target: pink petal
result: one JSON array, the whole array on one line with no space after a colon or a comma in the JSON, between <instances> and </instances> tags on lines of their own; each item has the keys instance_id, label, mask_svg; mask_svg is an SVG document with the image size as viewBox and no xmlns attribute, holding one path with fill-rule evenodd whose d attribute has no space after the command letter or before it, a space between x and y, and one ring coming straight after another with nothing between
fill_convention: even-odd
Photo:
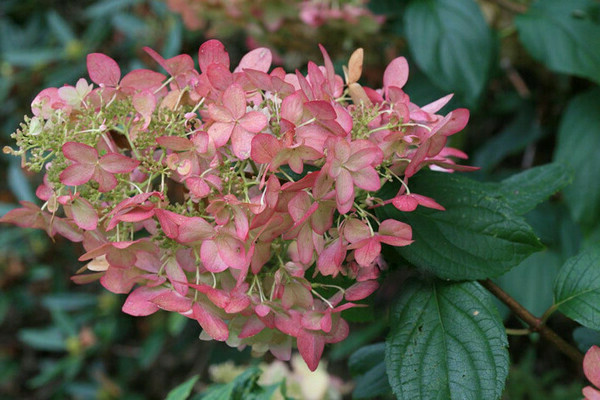
<instances>
[{"instance_id":1,"label":"pink petal","mask_svg":"<svg viewBox=\"0 0 600 400\"><path fill-rule=\"evenodd\" d=\"M200 217L191 217L186 219L179 227L179 233L177 240L182 243L192 243L197 242L208 239L214 234L214 231L212 225Z\"/></svg>"},{"instance_id":2,"label":"pink petal","mask_svg":"<svg viewBox=\"0 0 600 400\"><path fill-rule=\"evenodd\" d=\"M220 41L214 39L205 42L200 46L198 54L198 59L201 72L206 72L209 65L214 64L221 64L229 70L230 63L229 56L224 46Z\"/></svg>"},{"instance_id":3,"label":"pink petal","mask_svg":"<svg viewBox=\"0 0 600 400\"><path fill-rule=\"evenodd\" d=\"M81 228L87 230L94 230L97 228L98 218L97 214L95 210L91 204L86 200L76 196L71 204L71 210L75 223Z\"/></svg>"},{"instance_id":4,"label":"pink petal","mask_svg":"<svg viewBox=\"0 0 600 400\"><path fill-rule=\"evenodd\" d=\"M586 353L583 362L583 367L584 373L588 380L592 383L597 387L600 387L600 347L593 345Z\"/></svg>"},{"instance_id":5,"label":"pink petal","mask_svg":"<svg viewBox=\"0 0 600 400\"><path fill-rule=\"evenodd\" d=\"M301 118L304 112L304 103L306 99L302 92L298 91L290 95L283 99L281 106L281 117L293 123L297 123Z\"/></svg>"},{"instance_id":6,"label":"pink petal","mask_svg":"<svg viewBox=\"0 0 600 400\"><path fill-rule=\"evenodd\" d=\"M106 192L111 190L116 187L118 182L114 175L106 171L101 168L96 168L93 175L92 179L99 183L98 190L101 192Z\"/></svg>"},{"instance_id":7,"label":"pink petal","mask_svg":"<svg viewBox=\"0 0 600 400\"><path fill-rule=\"evenodd\" d=\"M217 273L222 272L229 268L229 265L221 258L219 254L219 250L217 245L214 241L210 240L206 240L202 242L200 254L201 260L205 268L210 272Z\"/></svg>"},{"instance_id":8,"label":"pink petal","mask_svg":"<svg viewBox=\"0 0 600 400\"><path fill-rule=\"evenodd\" d=\"M262 113L257 111L250 111L242 117L239 121L240 125L245 129L250 132L255 133L259 132L266 127L268 121L266 116Z\"/></svg>"},{"instance_id":9,"label":"pink petal","mask_svg":"<svg viewBox=\"0 0 600 400\"><path fill-rule=\"evenodd\" d=\"M346 220L344 227L344 236L349 243L356 243L369 238L372 236L369 228L366 223L358 219L354 218L351 218Z\"/></svg>"},{"instance_id":10,"label":"pink petal","mask_svg":"<svg viewBox=\"0 0 600 400\"><path fill-rule=\"evenodd\" d=\"M335 277L340 270L341 266L346 254L346 250L343 245L341 240L339 238L334 241L326 248L321 252L317 261L317 267L320 273L325 276L332 275Z\"/></svg>"},{"instance_id":11,"label":"pink petal","mask_svg":"<svg viewBox=\"0 0 600 400\"><path fill-rule=\"evenodd\" d=\"M430 208L435 209L441 210L445 210L445 209L442 205L438 204L435 200L429 197L417 194L413 194L409 195L411 196L418 201L419 205Z\"/></svg>"},{"instance_id":12,"label":"pink petal","mask_svg":"<svg viewBox=\"0 0 600 400\"><path fill-rule=\"evenodd\" d=\"M178 226L178 220L179 214L166 210L157 208L151 210L156 216L163 231L167 237L173 239L177 238L179 233Z\"/></svg>"},{"instance_id":13,"label":"pink petal","mask_svg":"<svg viewBox=\"0 0 600 400\"><path fill-rule=\"evenodd\" d=\"M272 59L272 55L270 50L264 47L260 47L253 50L248 53L242 57L238 66L233 72L241 72L245 69L251 69L260 71L264 72L268 72L271 65Z\"/></svg>"},{"instance_id":14,"label":"pink petal","mask_svg":"<svg viewBox=\"0 0 600 400\"><path fill-rule=\"evenodd\" d=\"M381 188L381 184L379 175L376 170L372 167L367 167L351 173L354 184L358 187L365 190L373 192L378 190Z\"/></svg>"},{"instance_id":15,"label":"pink petal","mask_svg":"<svg viewBox=\"0 0 600 400\"><path fill-rule=\"evenodd\" d=\"M295 222L303 222L315 211L317 207L311 207L311 203L310 196L305 191L301 191L296 194L288 203L288 211L290 215ZM318 203L313 203L317 206L318 206Z\"/></svg>"},{"instance_id":16,"label":"pink petal","mask_svg":"<svg viewBox=\"0 0 600 400\"><path fill-rule=\"evenodd\" d=\"M187 295L188 290L187 281L187 277L179 264L175 258L170 258L165 265L165 271L169 280L173 286L174 289L183 296Z\"/></svg>"},{"instance_id":17,"label":"pink petal","mask_svg":"<svg viewBox=\"0 0 600 400\"><path fill-rule=\"evenodd\" d=\"M412 243L412 228L408 224L392 219L387 219L380 224L378 233L380 242L395 246L405 246Z\"/></svg>"},{"instance_id":18,"label":"pink petal","mask_svg":"<svg viewBox=\"0 0 600 400\"><path fill-rule=\"evenodd\" d=\"M192 300L184 296L176 291L171 290L167 290L156 296L152 298L152 302L162 309L169 311L175 312L182 313L189 311L192 307Z\"/></svg>"},{"instance_id":19,"label":"pink petal","mask_svg":"<svg viewBox=\"0 0 600 400\"><path fill-rule=\"evenodd\" d=\"M241 269L247 266L248 264L246 257L246 252L243 244L240 240L228 235L219 235L215 240L219 255L223 261L232 268L237 269Z\"/></svg>"},{"instance_id":20,"label":"pink petal","mask_svg":"<svg viewBox=\"0 0 600 400\"><path fill-rule=\"evenodd\" d=\"M242 339L253 336L261 332L265 327L264 323L255 315L251 315L246 321L240 332L238 336L241 340Z\"/></svg>"},{"instance_id":21,"label":"pink petal","mask_svg":"<svg viewBox=\"0 0 600 400\"><path fill-rule=\"evenodd\" d=\"M354 284L348 288L345 292L345 299L349 301L356 301L361 300L367 297L375 291L379 286L378 282L373 280L368 281L360 282Z\"/></svg>"},{"instance_id":22,"label":"pink petal","mask_svg":"<svg viewBox=\"0 0 600 400\"><path fill-rule=\"evenodd\" d=\"M176 76L185 73L194 69L194 62L191 56L187 54L181 54L166 60L167 70L172 76Z\"/></svg>"},{"instance_id":23,"label":"pink petal","mask_svg":"<svg viewBox=\"0 0 600 400\"><path fill-rule=\"evenodd\" d=\"M157 289L144 286L139 287L129 294L122 308L122 311L133 316L147 316L159 310L159 307L150 301L161 292Z\"/></svg>"},{"instance_id":24,"label":"pink petal","mask_svg":"<svg viewBox=\"0 0 600 400\"><path fill-rule=\"evenodd\" d=\"M153 92L158 89L166 78L163 74L147 69L138 69L130 72L124 76L119 85L126 91L134 91L136 92L148 90Z\"/></svg>"},{"instance_id":25,"label":"pink petal","mask_svg":"<svg viewBox=\"0 0 600 400\"><path fill-rule=\"evenodd\" d=\"M583 400L600 400L600 391L590 386L587 386L582 389L582 393L585 397L585 399Z\"/></svg>"},{"instance_id":26,"label":"pink petal","mask_svg":"<svg viewBox=\"0 0 600 400\"><path fill-rule=\"evenodd\" d=\"M213 140L215 144L215 146L220 147L224 146L232 135L233 130L236 125L229 122L226 123L222 122L217 122L212 124L208 130L208 133Z\"/></svg>"},{"instance_id":27,"label":"pink petal","mask_svg":"<svg viewBox=\"0 0 600 400\"><path fill-rule=\"evenodd\" d=\"M72 142L66 142L62 147L63 153L67 159L83 164L95 164L98 159L98 154L96 150L92 147L88 145L82 143Z\"/></svg>"},{"instance_id":28,"label":"pink petal","mask_svg":"<svg viewBox=\"0 0 600 400\"><path fill-rule=\"evenodd\" d=\"M118 153L110 153L105 155L100 159L99 163L102 169L112 174L119 173L128 173L134 170L140 163L139 161L125 156Z\"/></svg>"},{"instance_id":29,"label":"pink petal","mask_svg":"<svg viewBox=\"0 0 600 400\"><path fill-rule=\"evenodd\" d=\"M233 76L228 67L221 64L212 64L208 66L206 73L208 80L213 87L220 91L224 91L232 84L233 80Z\"/></svg>"},{"instance_id":30,"label":"pink petal","mask_svg":"<svg viewBox=\"0 0 600 400\"><path fill-rule=\"evenodd\" d=\"M136 111L143 117L145 122L141 129L145 130L147 128L151 121L152 114L155 109L157 104L155 95L149 91L142 91L134 95L132 99L133 105Z\"/></svg>"},{"instance_id":31,"label":"pink petal","mask_svg":"<svg viewBox=\"0 0 600 400\"><path fill-rule=\"evenodd\" d=\"M403 57L398 57L391 62L386 68L383 79L384 88L388 88L392 86L397 87L401 89L406 83L408 79L409 72L409 68L407 60Z\"/></svg>"},{"instance_id":32,"label":"pink petal","mask_svg":"<svg viewBox=\"0 0 600 400\"><path fill-rule=\"evenodd\" d=\"M245 129L241 125L236 125L232 131L231 138L232 148L233 152L239 159L244 160L250 157L251 153L251 146L252 140L255 135Z\"/></svg>"},{"instance_id":33,"label":"pink petal","mask_svg":"<svg viewBox=\"0 0 600 400\"><path fill-rule=\"evenodd\" d=\"M119 67L115 60L101 53L92 53L87 55L87 67L90 78L93 82L101 86L117 87L119 83L121 72Z\"/></svg>"},{"instance_id":34,"label":"pink petal","mask_svg":"<svg viewBox=\"0 0 600 400\"><path fill-rule=\"evenodd\" d=\"M297 338L297 347L302 357L311 371L315 371L317 368L324 349L325 340L322 335L304 330L301 330Z\"/></svg>"},{"instance_id":35,"label":"pink petal","mask_svg":"<svg viewBox=\"0 0 600 400\"><path fill-rule=\"evenodd\" d=\"M421 110L426 112L427 113L433 114L440 110L442 108L450 101L453 96L453 94L449 94L437 100L422 107L421 106Z\"/></svg>"},{"instance_id":36,"label":"pink petal","mask_svg":"<svg viewBox=\"0 0 600 400\"><path fill-rule=\"evenodd\" d=\"M303 225L301 229L299 230L297 238L297 246L298 254L300 262L307 265L311 264L313 257L314 249L313 238L313 234L312 230L309 225Z\"/></svg>"},{"instance_id":37,"label":"pink petal","mask_svg":"<svg viewBox=\"0 0 600 400\"><path fill-rule=\"evenodd\" d=\"M346 213L350 209L355 195L354 186L353 180L350 172L343 168L341 168L336 180L336 197L339 213ZM345 211L340 210L340 205L348 205L350 202L350 207L344 207Z\"/></svg>"},{"instance_id":38,"label":"pink petal","mask_svg":"<svg viewBox=\"0 0 600 400\"><path fill-rule=\"evenodd\" d=\"M190 150L194 148L194 143L188 139L183 137L173 136L161 136L156 138L156 142L161 146L168 149L176 151L185 151Z\"/></svg>"},{"instance_id":39,"label":"pink petal","mask_svg":"<svg viewBox=\"0 0 600 400\"><path fill-rule=\"evenodd\" d=\"M226 123L230 123L234 121L234 118L230 110L224 106L213 103L208 105L208 112L210 117L217 122Z\"/></svg>"},{"instance_id":40,"label":"pink petal","mask_svg":"<svg viewBox=\"0 0 600 400\"><path fill-rule=\"evenodd\" d=\"M468 122L470 114L468 109L461 108L453 111L448 115L449 119L437 133L437 134L445 136L449 136L464 129Z\"/></svg>"},{"instance_id":41,"label":"pink petal","mask_svg":"<svg viewBox=\"0 0 600 400\"><path fill-rule=\"evenodd\" d=\"M94 165L76 163L69 166L63 170L59 176L60 181L64 184L68 186L76 186L84 184L88 182L93 176L96 169Z\"/></svg>"},{"instance_id":42,"label":"pink petal","mask_svg":"<svg viewBox=\"0 0 600 400\"><path fill-rule=\"evenodd\" d=\"M245 92L242 87L238 84L233 84L228 87L223 94L223 105L232 112L230 113L235 121L243 117L246 113L246 96Z\"/></svg>"},{"instance_id":43,"label":"pink petal","mask_svg":"<svg viewBox=\"0 0 600 400\"><path fill-rule=\"evenodd\" d=\"M265 164L270 163L274 157L279 153L280 147L279 141L273 136L269 134L259 134L254 136L251 143L251 156L252 160L258 163Z\"/></svg>"},{"instance_id":44,"label":"pink petal","mask_svg":"<svg viewBox=\"0 0 600 400\"><path fill-rule=\"evenodd\" d=\"M381 250L381 245L377 237L373 237L363 242L360 242L361 246L355 249L355 258L358 264L364 267L368 267L376 258L380 254Z\"/></svg>"},{"instance_id":45,"label":"pink petal","mask_svg":"<svg viewBox=\"0 0 600 400\"><path fill-rule=\"evenodd\" d=\"M204 331L215 340L220 341L226 341L229 335L228 328L224 321L206 307L204 307L199 303L194 303L193 308L193 317L197 320Z\"/></svg>"},{"instance_id":46,"label":"pink petal","mask_svg":"<svg viewBox=\"0 0 600 400\"><path fill-rule=\"evenodd\" d=\"M313 114L314 117L320 120L331 120L336 119L337 115L336 111L329 102L321 100L311 101L304 103L304 107Z\"/></svg>"},{"instance_id":47,"label":"pink petal","mask_svg":"<svg viewBox=\"0 0 600 400\"><path fill-rule=\"evenodd\" d=\"M392 201L392 203L398 210L406 212L410 212L415 210L419 204L416 198L411 195L403 195L395 197Z\"/></svg>"}]
</instances>

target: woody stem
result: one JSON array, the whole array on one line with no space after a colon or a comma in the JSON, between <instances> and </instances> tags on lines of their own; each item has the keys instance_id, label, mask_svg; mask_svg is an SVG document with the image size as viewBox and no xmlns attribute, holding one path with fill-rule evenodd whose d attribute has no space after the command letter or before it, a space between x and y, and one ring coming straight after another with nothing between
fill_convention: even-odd
<instances>
[{"instance_id":1,"label":"woody stem","mask_svg":"<svg viewBox=\"0 0 600 400\"><path fill-rule=\"evenodd\" d=\"M536 317L532 314L512 297L489 279L478 281L483 286L506 305L510 308L511 311L529 325L532 332L538 332L542 337L550 342L558 348L562 353L566 355L580 366L583 362L583 355L572 345L567 342L546 325L544 320Z\"/></svg>"}]
</instances>

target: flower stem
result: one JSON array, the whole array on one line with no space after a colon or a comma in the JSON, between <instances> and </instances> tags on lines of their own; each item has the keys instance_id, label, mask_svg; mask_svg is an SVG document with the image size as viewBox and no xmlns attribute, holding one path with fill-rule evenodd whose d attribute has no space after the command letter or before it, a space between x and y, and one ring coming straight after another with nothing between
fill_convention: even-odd
<instances>
[{"instance_id":1,"label":"flower stem","mask_svg":"<svg viewBox=\"0 0 600 400\"><path fill-rule=\"evenodd\" d=\"M537 318L526 309L512 297L489 279L478 281L483 286L506 305L520 318L529 326L532 332L537 332L545 339L553 344L563 353L579 365L583 364L583 355L572 345L556 334L552 329L547 326L541 318Z\"/></svg>"}]
</instances>

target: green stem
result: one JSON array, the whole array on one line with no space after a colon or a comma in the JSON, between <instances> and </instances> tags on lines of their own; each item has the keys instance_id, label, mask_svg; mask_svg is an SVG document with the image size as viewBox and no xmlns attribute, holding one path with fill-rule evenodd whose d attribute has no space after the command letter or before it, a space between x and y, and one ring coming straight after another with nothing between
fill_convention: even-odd
<instances>
[{"instance_id":1,"label":"green stem","mask_svg":"<svg viewBox=\"0 0 600 400\"><path fill-rule=\"evenodd\" d=\"M583 355L572 345L567 342L546 325L544 320L533 315L512 297L489 279L478 281L483 286L506 305L508 306L510 310L527 324L530 328L531 332L538 332L542 337L550 342L557 347L557 349L567 356L579 365L583 364Z\"/></svg>"}]
</instances>

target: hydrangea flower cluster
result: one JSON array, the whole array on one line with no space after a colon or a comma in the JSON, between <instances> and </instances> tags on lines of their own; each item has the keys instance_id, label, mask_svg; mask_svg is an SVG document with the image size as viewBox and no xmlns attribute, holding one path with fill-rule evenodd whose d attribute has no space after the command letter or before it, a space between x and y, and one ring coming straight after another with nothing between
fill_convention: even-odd
<instances>
[{"instance_id":1,"label":"hydrangea flower cluster","mask_svg":"<svg viewBox=\"0 0 600 400\"><path fill-rule=\"evenodd\" d=\"M311 371L317 368L325 344L344 340L349 327L340 314L377 289L377 276L383 266L380 245L405 246L412 242L411 226L394 219L377 220L373 208L390 203L406 213L420 206L443 209L436 201L409 191L409 179L422 167L469 170L454 163L452 157L466 158L466 154L446 146L447 138L465 127L468 110L457 109L444 116L436 114L450 99L451 95L419 108L402 89L408 78L407 60L399 56L386 67L381 90L360 86L363 54L361 48L352 55L342 77L337 75L325 49L321 47L324 66L309 62L306 75L271 68L272 56L266 47L249 51L231 73L229 56L221 42L212 39L199 47L199 72L188 54L165 59L149 48L145 49L169 75L141 68L123 76L116 61L100 53L89 54L87 64L92 85L82 78L76 85L45 89L32 101L32 114L14 135L20 149L4 149L22 157L24 167L46 173L35 194L45 203L41 207L27 201L0 220L17 225L42 229L82 244L86 251L79 259L88 263L72 279L79 284L98 280L113 293L129 293L122 311L141 317L163 309L197 320L203 330L201 337L222 341L236 347L250 346L257 354L269 351L279 359L289 360L294 342ZM384 182L397 180L402 187L392 199L383 200L376 194Z\"/></svg>"}]
</instances>

